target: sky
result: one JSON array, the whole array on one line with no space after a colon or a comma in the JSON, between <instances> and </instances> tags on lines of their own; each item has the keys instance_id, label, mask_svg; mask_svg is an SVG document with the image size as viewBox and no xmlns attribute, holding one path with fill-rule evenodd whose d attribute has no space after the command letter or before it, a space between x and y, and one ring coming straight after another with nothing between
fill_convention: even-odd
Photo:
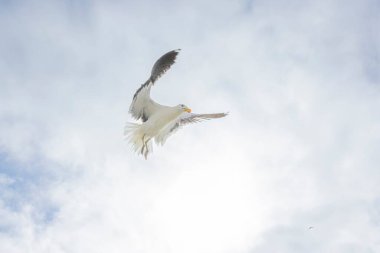
<instances>
[{"instance_id":1,"label":"sky","mask_svg":"<svg viewBox=\"0 0 380 253\"><path fill-rule=\"evenodd\" d=\"M380 2L375 0L318 0L243 0L146 1L0 0L0 253L77 253L81 252L176 253L287 253L302 252L369 253L380 252L380 37ZM159 103L170 105L185 104L197 113L229 112L228 117L184 127L169 139L163 147L156 147L147 161L133 153L122 137L125 122L134 121L127 112L134 92L148 78L153 62L163 54L177 48L182 48L175 65L153 86L152 97Z\"/></svg>"}]
</instances>

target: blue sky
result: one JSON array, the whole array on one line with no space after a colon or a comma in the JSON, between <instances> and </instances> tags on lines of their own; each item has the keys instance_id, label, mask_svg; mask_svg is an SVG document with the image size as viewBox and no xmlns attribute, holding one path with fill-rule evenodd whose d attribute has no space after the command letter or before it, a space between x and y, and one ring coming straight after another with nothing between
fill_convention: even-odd
<instances>
[{"instance_id":1,"label":"blue sky","mask_svg":"<svg viewBox=\"0 0 380 253\"><path fill-rule=\"evenodd\" d=\"M380 62L379 3L373 0L357 1L300 1L294 0L242 1L46 1L0 1L0 4L0 237L0 252L194 252L220 253L229 252L251 253L276 252L380 252L380 173L378 168L380 144ZM170 138L164 147L154 147L154 154L146 161L132 153L122 136L124 123L132 120L127 112L135 90L147 79L154 61L166 51L181 48L177 63L157 83L152 91L154 100L167 105L186 104L196 112L231 112L227 118L186 127Z\"/></svg>"}]
</instances>

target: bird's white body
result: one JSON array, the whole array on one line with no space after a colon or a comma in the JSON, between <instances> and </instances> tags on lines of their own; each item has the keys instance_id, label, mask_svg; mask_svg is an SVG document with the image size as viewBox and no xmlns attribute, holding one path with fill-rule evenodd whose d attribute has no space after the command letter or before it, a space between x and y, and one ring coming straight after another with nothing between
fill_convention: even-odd
<instances>
[{"instance_id":1,"label":"bird's white body","mask_svg":"<svg viewBox=\"0 0 380 253\"><path fill-rule=\"evenodd\" d=\"M125 131L125 135L127 136L135 151L147 155L149 151L152 151L152 146L150 141L153 137L157 145L158 144L164 144L171 131L173 131L179 117L183 114L183 110L177 106L174 107L164 106L154 114L146 121L141 124L131 123L126 126Z\"/></svg>"},{"instance_id":2,"label":"bird's white body","mask_svg":"<svg viewBox=\"0 0 380 253\"><path fill-rule=\"evenodd\" d=\"M183 110L179 109L176 107L166 107L163 109L156 112L158 113L153 114L147 121L141 124L142 131L151 137L154 137L158 135L163 129L178 118L183 112Z\"/></svg>"},{"instance_id":3,"label":"bird's white body","mask_svg":"<svg viewBox=\"0 0 380 253\"><path fill-rule=\"evenodd\" d=\"M150 77L136 92L129 110L133 117L137 119L141 119L143 123L130 123L125 126L125 134L135 151L143 155L147 158L147 156L152 149L151 139L154 139L157 144L163 145L168 137L176 131L180 127L185 124L198 122L204 120L215 118L220 118L228 115L224 113L208 114L193 114L189 108L182 104L172 107L159 104L154 101L150 98L150 89L158 78L169 69L172 64L174 63L179 50L173 50L159 58L154 65Z\"/></svg>"}]
</instances>

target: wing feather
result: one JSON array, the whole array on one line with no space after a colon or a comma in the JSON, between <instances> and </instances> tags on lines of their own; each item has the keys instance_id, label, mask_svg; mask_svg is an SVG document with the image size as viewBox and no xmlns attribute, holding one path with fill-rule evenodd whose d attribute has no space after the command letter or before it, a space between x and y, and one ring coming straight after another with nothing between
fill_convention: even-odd
<instances>
[{"instance_id":1,"label":"wing feather","mask_svg":"<svg viewBox=\"0 0 380 253\"><path fill-rule=\"evenodd\" d=\"M181 49L176 49L178 50L173 50L165 54L158 59L155 63L152 69L151 74L150 80L154 83L160 77L167 71L169 70L171 66L175 63L176 58L180 50Z\"/></svg>"},{"instance_id":2,"label":"wing feather","mask_svg":"<svg viewBox=\"0 0 380 253\"><path fill-rule=\"evenodd\" d=\"M213 119L220 118L224 117L228 115L228 113L220 113L204 114L184 113L176 119L169 123L161 132L155 139L156 143L159 144L163 145L168 137L175 133L179 128L185 125L193 123L201 122L201 121Z\"/></svg>"},{"instance_id":3,"label":"wing feather","mask_svg":"<svg viewBox=\"0 0 380 253\"><path fill-rule=\"evenodd\" d=\"M192 123L196 123L201 121L219 118L225 117L225 116L229 114L225 113L221 113L203 114L199 114L187 113L182 117L180 118L179 125L181 126Z\"/></svg>"},{"instance_id":4,"label":"wing feather","mask_svg":"<svg viewBox=\"0 0 380 253\"><path fill-rule=\"evenodd\" d=\"M157 103L150 98L150 92L151 84L149 84L141 88L138 94L133 100L133 101L130 106L129 111L133 117L137 120L141 119L143 122L147 121L150 116L159 110L164 107L164 106Z\"/></svg>"},{"instance_id":5,"label":"wing feather","mask_svg":"<svg viewBox=\"0 0 380 253\"><path fill-rule=\"evenodd\" d=\"M174 64L180 49L176 50L173 50L165 54L158 59L155 63L152 69L150 78L143 84L137 90L134 95L132 102L130 106L129 111L133 117L137 120L142 119L143 122L147 121L149 117L153 114L158 110L165 107L153 101L150 97L150 90L159 77L160 77Z\"/></svg>"}]
</instances>

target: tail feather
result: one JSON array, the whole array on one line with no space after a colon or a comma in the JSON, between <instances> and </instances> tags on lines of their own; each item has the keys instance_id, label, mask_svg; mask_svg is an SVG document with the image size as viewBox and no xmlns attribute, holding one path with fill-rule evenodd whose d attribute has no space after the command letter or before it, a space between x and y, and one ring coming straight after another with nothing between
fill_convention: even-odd
<instances>
[{"instance_id":1,"label":"tail feather","mask_svg":"<svg viewBox=\"0 0 380 253\"><path fill-rule=\"evenodd\" d=\"M148 140L141 128L141 124L133 123L128 122L125 127L124 130L124 136L126 140L130 143L134 152L144 155L145 159L147 159L148 154L153 151L153 148L150 140L148 141L146 146L145 147L144 140L145 142Z\"/></svg>"}]
</instances>

